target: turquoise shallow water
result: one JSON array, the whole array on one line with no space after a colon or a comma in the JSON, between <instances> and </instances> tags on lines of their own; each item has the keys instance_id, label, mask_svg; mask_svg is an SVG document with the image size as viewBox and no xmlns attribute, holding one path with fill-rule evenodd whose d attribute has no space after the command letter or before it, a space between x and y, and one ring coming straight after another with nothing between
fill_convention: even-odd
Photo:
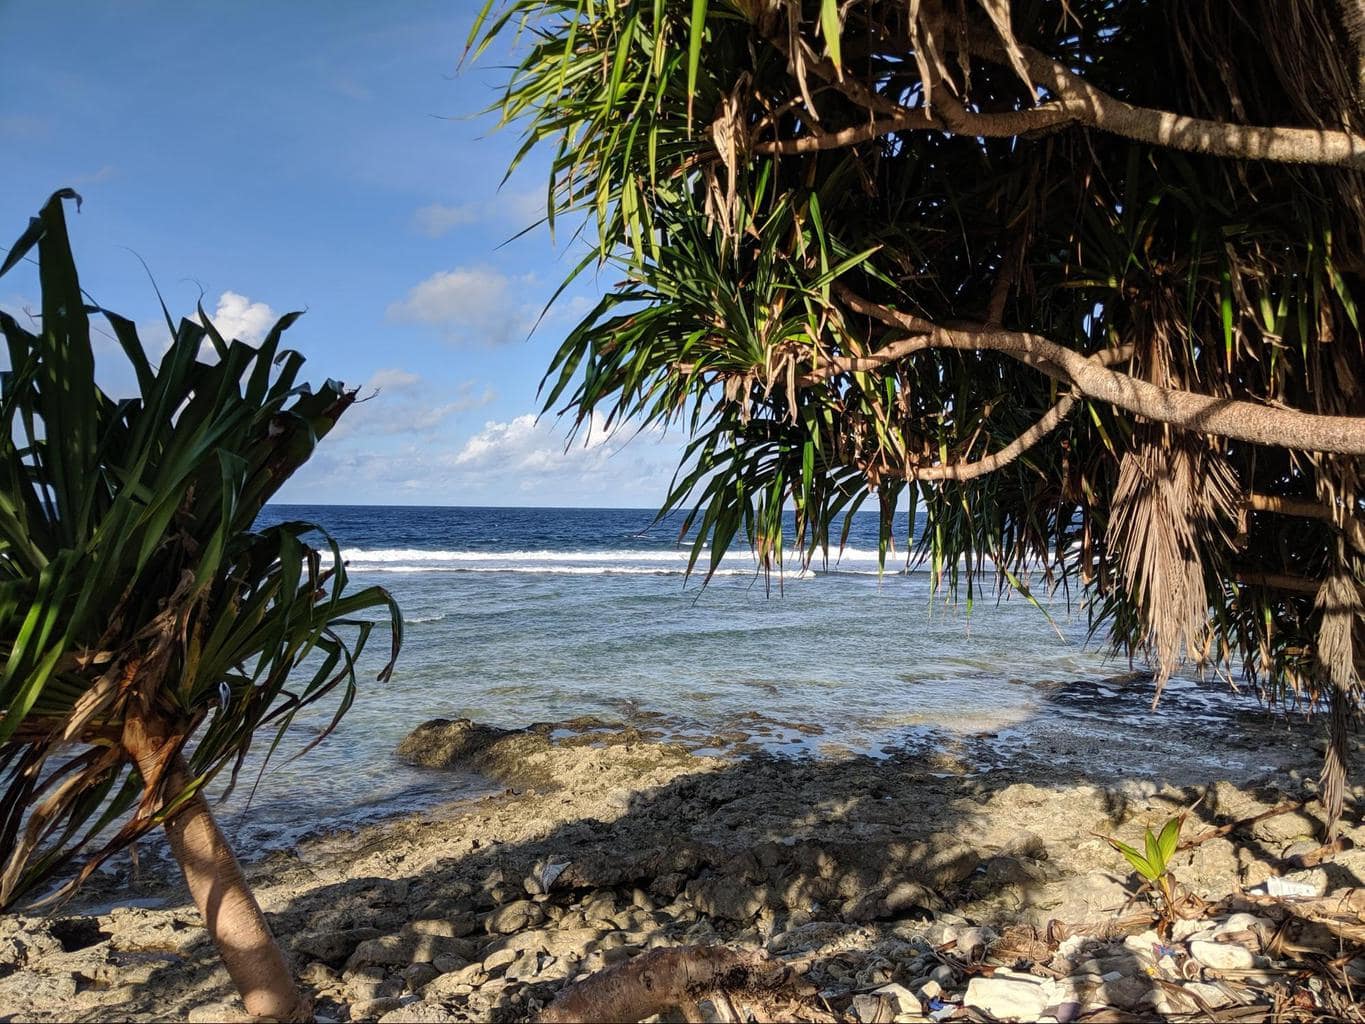
<instances>
[{"instance_id":1,"label":"turquoise shallow water","mask_svg":"<svg viewBox=\"0 0 1365 1024\"><path fill-rule=\"evenodd\" d=\"M287 760L330 716L324 707L299 722L247 808L248 781L231 798L224 812L256 844L287 842L297 835L431 802L479 785L477 780L409 769L391 755L401 737L426 718L466 717L510 727L586 715L658 725L705 748L711 735L738 728L771 750L792 753L876 752L887 744L988 732L1009 739L1050 724L1141 713L1151 691L1130 687L1123 710L1111 703L1078 709L1056 700L1056 684L1072 679L1095 683L1130 669L1085 643L1084 615L1059 601L1046 602L1057 628L1023 599L978 599L971 611L931 599L930 575L922 571L877 573L874 518L857 521L843 557L825 571L775 577L767 588L746 550L730 555L708 587L684 576L685 558L670 529L648 530L653 514L636 510L276 507L267 518L310 519L326 527L338 539L356 585L377 582L390 589L403 608L406 638L397 670L387 684L372 680L385 640L374 640L357 701L341 727L303 759ZM1240 702L1222 685L1179 680L1174 687L1173 727L1203 729Z\"/></svg>"}]
</instances>

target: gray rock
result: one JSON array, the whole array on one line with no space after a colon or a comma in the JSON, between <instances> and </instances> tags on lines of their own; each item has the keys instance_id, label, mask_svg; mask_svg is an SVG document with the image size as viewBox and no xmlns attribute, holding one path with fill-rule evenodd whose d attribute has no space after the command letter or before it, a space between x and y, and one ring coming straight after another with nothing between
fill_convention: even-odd
<instances>
[{"instance_id":1,"label":"gray rock","mask_svg":"<svg viewBox=\"0 0 1365 1024\"><path fill-rule=\"evenodd\" d=\"M411 933L401 933L368 940L358 945L346 963L349 969L375 965L390 967L403 967L415 963L429 963L438 957L455 955L467 961L472 958L475 948L474 944L468 940Z\"/></svg>"},{"instance_id":2,"label":"gray rock","mask_svg":"<svg viewBox=\"0 0 1365 1024\"><path fill-rule=\"evenodd\" d=\"M857 1020L865 1024L885 1024L893 1020L894 1014L881 998L874 994L862 994L854 997L852 1004L852 1011Z\"/></svg>"},{"instance_id":3,"label":"gray rock","mask_svg":"<svg viewBox=\"0 0 1365 1024\"><path fill-rule=\"evenodd\" d=\"M380 937L382 933L378 929L360 927L347 929L306 932L298 935L291 945L296 956L310 958L332 966L337 966L345 962L361 943Z\"/></svg>"},{"instance_id":4,"label":"gray rock","mask_svg":"<svg viewBox=\"0 0 1365 1024\"><path fill-rule=\"evenodd\" d=\"M366 1021L377 1020L384 1015L403 1006L403 1001L396 997L384 997L357 1001L351 1004L350 1015L352 1021Z\"/></svg>"},{"instance_id":5,"label":"gray rock","mask_svg":"<svg viewBox=\"0 0 1365 1024\"><path fill-rule=\"evenodd\" d=\"M545 914L540 904L525 899L503 905L489 915L485 921L485 927L488 932L495 934L508 934L537 926L545 920Z\"/></svg>"},{"instance_id":6,"label":"gray rock","mask_svg":"<svg viewBox=\"0 0 1365 1024\"><path fill-rule=\"evenodd\" d=\"M447 1024L461 1019L438 1003L420 1001L396 1007L379 1018L379 1024Z\"/></svg>"},{"instance_id":7,"label":"gray rock","mask_svg":"<svg viewBox=\"0 0 1365 1024\"><path fill-rule=\"evenodd\" d=\"M21 970L0 980L0 1006L37 1008L64 1004L75 996L77 989L75 977L69 973L51 974L28 970Z\"/></svg>"},{"instance_id":8,"label":"gray rock","mask_svg":"<svg viewBox=\"0 0 1365 1024\"><path fill-rule=\"evenodd\" d=\"M518 778L527 773L526 759L548 750L549 742L544 733L525 730L505 730L464 719L453 720L433 719L418 726L401 741L396 752L399 758L411 764L428 768L466 768L480 771L498 778Z\"/></svg>"},{"instance_id":9,"label":"gray rock","mask_svg":"<svg viewBox=\"0 0 1365 1024\"><path fill-rule=\"evenodd\" d=\"M701 912L711 916L742 922L753 918L767 903L766 889L756 887L734 878L722 876L716 876L691 881L686 888L686 896Z\"/></svg>"}]
</instances>

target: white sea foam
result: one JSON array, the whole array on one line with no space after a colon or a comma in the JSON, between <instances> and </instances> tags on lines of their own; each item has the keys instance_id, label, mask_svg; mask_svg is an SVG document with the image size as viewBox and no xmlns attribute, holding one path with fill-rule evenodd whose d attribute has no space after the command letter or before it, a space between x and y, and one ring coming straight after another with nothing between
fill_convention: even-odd
<instances>
[{"instance_id":1,"label":"white sea foam","mask_svg":"<svg viewBox=\"0 0 1365 1024\"><path fill-rule=\"evenodd\" d=\"M450 566L389 563L350 565L352 571L376 573L502 573L548 575L637 575L682 576L686 566L674 569L621 565L598 566L546 565L525 564L517 565L501 564ZM714 575L753 575L754 568L740 569L720 569ZM695 572L703 575L707 568L701 565Z\"/></svg>"},{"instance_id":2,"label":"white sea foam","mask_svg":"<svg viewBox=\"0 0 1365 1024\"><path fill-rule=\"evenodd\" d=\"M349 563L385 563L390 562L413 563L507 562L632 563L643 562L686 563L691 551L687 549L519 550L507 551L472 550L435 550L411 548L373 549L346 548L341 551L342 558ZM837 562L876 562L877 552L871 549L845 548L842 553L832 548L828 557L831 565ZM726 558L753 561L753 555L742 545L727 551ZM785 557L789 564L799 564L802 556L799 551L787 551ZM903 556L889 555L887 561L888 569L903 562ZM819 565L824 559L818 551L814 560ZM709 557L709 550L703 552L703 558Z\"/></svg>"}]
</instances>

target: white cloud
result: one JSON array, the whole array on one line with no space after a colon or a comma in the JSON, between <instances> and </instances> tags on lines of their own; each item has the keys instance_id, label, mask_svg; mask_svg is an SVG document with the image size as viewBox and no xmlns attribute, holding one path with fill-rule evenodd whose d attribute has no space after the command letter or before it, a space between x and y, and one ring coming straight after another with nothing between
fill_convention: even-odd
<instances>
[{"instance_id":1,"label":"white cloud","mask_svg":"<svg viewBox=\"0 0 1365 1024\"><path fill-rule=\"evenodd\" d=\"M596 414L570 443L566 438L567 431L564 424L527 413L505 422L487 421L482 430L470 437L452 459L453 466L471 469L491 469L501 474L526 472L576 475L598 473L608 466L609 461L626 450L627 442L637 437L642 446L658 441L659 431L642 432L628 424L619 430L607 431L602 418Z\"/></svg>"},{"instance_id":2,"label":"white cloud","mask_svg":"<svg viewBox=\"0 0 1365 1024\"><path fill-rule=\"evenodd\" d=\"M413 228L429 237L438 238L459 227L500 222L517 231L535 224L545 217L545 196L543 192L527 190L509 190L498 192L485 200L455 204L433 203L414 211Z\"/></svg>"},{"instance_id":3,"label":"white cloud","mask_svg":"<svg viewBox=\"0 0 1365 1024\"><path fill-rule=\"evenodd\" d=\"M524 291L535 283L534 274L511 277L485 265L437 272L411 289L405 299L388 306L387 314L392 320L427 324L438 328L449 341L460 343L502 344L527 335L535 321L535 307L524 300Z\"/></svg>"},{"instance_id":4,"label":"white cloud","mask_svg":"<svg viewBox=\"0 0 1365 1024\"><path fill-rule=\"evenodd\" d=\"M419 208L414 215L414 225L419 232L433 238L441 237L454 228L475 223L482 219L482 212L478 205L470 203L455 205L435 203Z\"/></svg>"},{"instance_id":5,"label":"white cloud","mask_svg":"<svg viewBox=\"0 0 1365 1024\"><path fill-rule=\"evenodd\" d=\"M664 499L684 441L656 430L640 432L633 425L608 435L599 419L567 447L568 423L524 414L505 420L491 420L461 442L446 445L436 432L398 445L367 430L333 446L331 437L290 486L291 492L310 497L293 499L389 503L399 501L438 504L494 504L599 507L656 507Z\"/></svg>"},{"instance_id":6,"label":"white cloud","mask_svg":"<svg viewBox=\"0 0 1365 1024\"><path fill-rule=\"evenodd\" d=\"M425 381L420 375L400 368L385 368L375 372L360 388L360 400L340 421L333 434L333 438L352 437L358 438L410 434L430 437L452 417L460 413L486 406L497 398L496 390L473 381L463 381L451 391L443 391Z\"/></svg>"},{"instance_id":7,"label":"white cloud","mask_svg":"<svg viewBox=\"0 0 1365 1024\"><path fill-rule=\"evenodd\" d=\"M238 340L255 345L261 342L278 317L268 305L262 302L252 302L248 297L232 291L225 291L219 297L216 310L210 315L210 319L221 335L228 341Z\"/></svg>"}]
</instances>

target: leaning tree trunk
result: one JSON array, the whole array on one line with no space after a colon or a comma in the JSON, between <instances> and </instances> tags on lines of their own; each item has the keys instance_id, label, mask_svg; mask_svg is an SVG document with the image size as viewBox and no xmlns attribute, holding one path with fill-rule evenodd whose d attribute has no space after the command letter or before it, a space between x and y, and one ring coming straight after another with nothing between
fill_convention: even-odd
<instances>
[{"instance_id":1,"label":"leaning tree trunk","mask_svg":"<svg viewBox=\"0 0 1365 1024\"><path fill-rule=\"evenodd\" d=\"M257 1018L280 1021L301 1021L312 1019L311 1004L300 995L289 964L278 945L228 843L202 794L196 794L166 823L165 829L171 850L182 871L190 893L249 1014ZM166 733L144 719L130 715L124 726L123 744L143 771L144 779L157 777L164 754ZM183 791L188 781L187 767L178 752L170 762L163 792L173 794Z\"/></svg>"}]
</instances>

